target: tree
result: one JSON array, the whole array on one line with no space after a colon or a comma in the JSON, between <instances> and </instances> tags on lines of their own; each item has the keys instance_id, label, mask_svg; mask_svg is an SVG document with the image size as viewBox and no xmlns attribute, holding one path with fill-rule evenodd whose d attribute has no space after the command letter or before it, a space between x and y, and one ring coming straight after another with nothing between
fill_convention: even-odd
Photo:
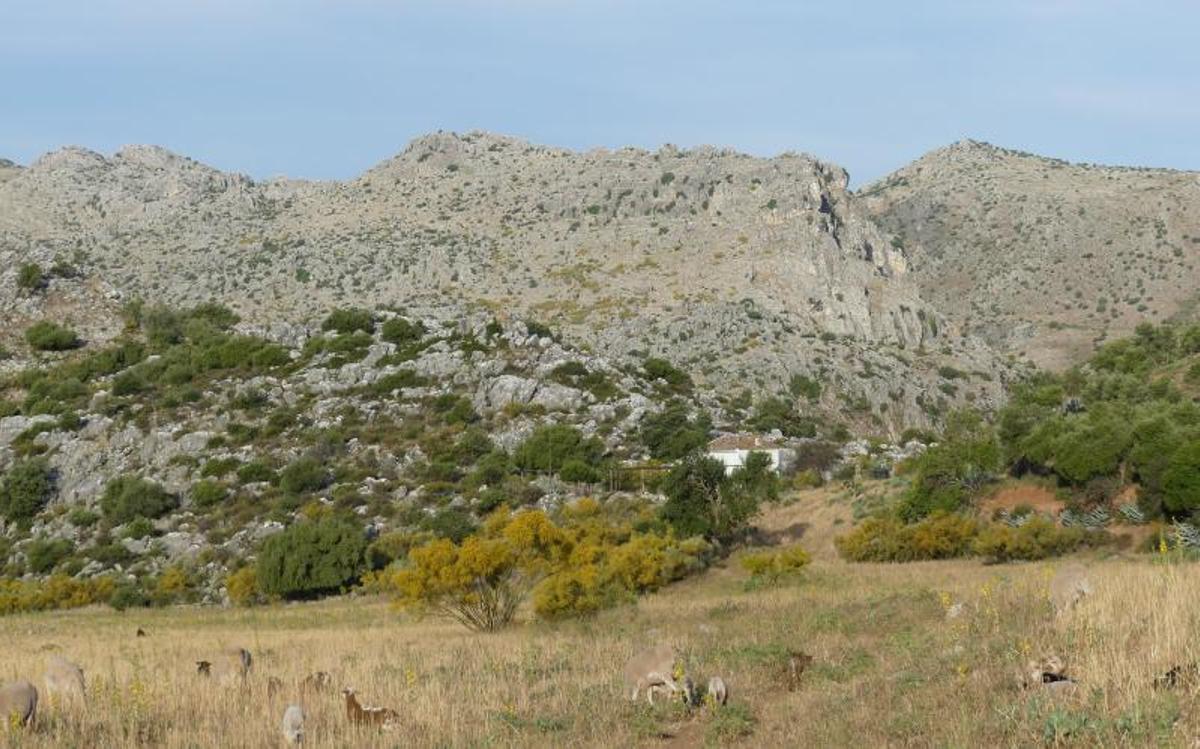
<instances>
[{"instance_id":1,"label":"tree","mask_svg":"<svg viewBox=\"0 0 1200 749\"><path fill-rule=\"evenodd\" d=\"M345 519L327 518L322 520L297 524L266 539L259 553L256 569L259 590L266 594L290 599L307 598L329 593L334 593L356 581L366 568L366 553L367 543L362 529Z\"/></svg>"},{"instance_id":2,"label":"tree","mask_svg":"<svg viewBox=\"0 0 1200 749\"><path fill-rule=\"evenodd\" d=\"M680 399L671 400L659 413L648 413L643 416L640 425L640 436L652 457L664 460L677 460L707 444L712 427L711 419L707 412L701 409L692 417L688 404Z\"/></svg>"},{"instance_id":3,"label":"tree","mask_svg":"<svg viewBox=\"0 0 1200 749\"><path fill-rule=\"evenodd\" d=\"M1192 512L1200 507L1200 440L1193 440L1177 449L1168 464L1163 476L1163 505L1170 513L1179 514Z\"/></svg>"},{"instance_id":4,"label":"tree","mask_svg":"<svg viewBox=\"0 0 1200 749\"><path fill-rule=\"evenodd\" d=\"M457 544L449 539L438 539L408 552L407 565L391 573L387 585L398 593L401 602L434 615L455 621L472 630L486 632L496 631L510 624L521 603L554 559L561 559L567 538L543 513L530 511L515 516L497 515L480 534L469 536Z\"/></svg>"},{"instance_id":5,"label":"tree","mask_svg":"<svg viewBox=\"0 0 1200 749\"><path fill-rule=\"evenodd\" d=\"M763 497L761 478L757 475L761 468L757 459L748 471L743 467L727 478L722 462L697 454L687 458L673 469L663 481L663 490L668 498L661 511L663 519L682 537L699 535L711 539L721 540L730 538L743 529L756 512Z\"/></svg>"},{"instance_id":6,"label":"tree","mask_svg":"<svg viewBox=\"0 0 1200 749\"><path fill-rule=\"evenodd\" d=\"M916 459L913 484L901 503L899 512L906 522L915 522L936 511L952 512L958 510L992 479L1000 459L1000 451L992 429L976 411L960 411L949 415L942 441Z\"/></svg>"},{"instance_id":7,"label":"tree","mask_svg":"<svg viewBox=\"0 0 1200 749\"><path fill-rule=\"evenodd\" d=\"M30 519L37 515L45 506L53 490L53 484L49 467L43 459L31 459L15 463L0 481L0 515L11 521Z\"/></svg>"}]
</instances>

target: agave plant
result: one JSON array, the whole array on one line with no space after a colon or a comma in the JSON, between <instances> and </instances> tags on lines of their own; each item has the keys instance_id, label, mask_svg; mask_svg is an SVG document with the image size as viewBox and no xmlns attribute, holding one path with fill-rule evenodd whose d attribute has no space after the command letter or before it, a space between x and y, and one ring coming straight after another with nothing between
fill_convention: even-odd
<instances>
[{"instance_id":1,"label":"agave plant","mask_svg":"<svg viewBox=\"0 0 1200 749\"><path fill-rule=\"evenodd\" d=\"M1123 517L1126 522L1133 524L1143 524L1147 521L1144 513L1136 504L1128 503L1120 506L1118 509L1119 514Z\"/></svg>"},{"instance_id":2,"label":"agave plant","mask_svg":"<svg viewBox=\"0 0 1200 749\"><path fill-rule=\"evenodd\" d=\"M1177 546L1195 549L1200 547L1200 529L1193 525L1180 521L1176 521L1173 525L1173 534L1175 542Z\"/></svg>"}]
</instances>

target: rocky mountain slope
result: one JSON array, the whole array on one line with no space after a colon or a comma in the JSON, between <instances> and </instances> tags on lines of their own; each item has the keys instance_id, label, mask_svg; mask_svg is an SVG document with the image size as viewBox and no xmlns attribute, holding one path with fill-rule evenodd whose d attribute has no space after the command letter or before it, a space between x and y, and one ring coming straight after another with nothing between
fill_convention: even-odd
<instances>
[{"instance_id":1,"label":"rocky mountain slope","mask_svg":"<svg viewBox=\"0 0 1200 749\"><path fill-rule=\"evenodd\" d=\"M856 194L860 207L896 238L895 244L912 258L913 270L909 275L927 301L967 333L979 335L1002 351L1026 357L1040 365L1057 368L1084 360L1099 342L1128 334L1139 322L1195 317L1200 306L1200 174L1157 169L1121 168L1069 163L965 140L933 152Z\"/></svg>"},{"instance_id":2,"label":"rocky mountain slope","mask_svg":"<svg viewBox=\"0 0 1200 749\"><path fill-rule=\"evenodd\" d=\"M487 134L434 134L413 141L403 152L350 182L252 181L152 147L128 147L109 157L72 147L49 154L27 167L0 167L0 313L8 323L2 344L21 354L20 330L38 318L66 319L93 342L116 335L120 303L136 297L183 306L214 298L280 336L302 336L335 305L399 305L488 311L502 320L537 320L562 331L568 340L620 361L661 355L688 371L704 389L731 395L743 388L774 394L796 375L825 383L827 396L810 407L886 432L926 423L957 402L995 403L1009 370L990 350L965 336L922 297L910 277L906 253L882 234L847 191L844 170L797 154L764 159L714 149L570 152ZM30 261L71 266L40 295L22 295L15 286L18 265Z\"/></svg>"}]
</instances>

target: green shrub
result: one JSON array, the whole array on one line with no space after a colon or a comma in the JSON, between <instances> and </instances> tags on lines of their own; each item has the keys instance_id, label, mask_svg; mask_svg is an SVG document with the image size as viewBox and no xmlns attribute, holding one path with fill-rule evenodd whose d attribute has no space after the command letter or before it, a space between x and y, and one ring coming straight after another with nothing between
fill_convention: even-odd
<instances>
[{"instance_id":1,"label":"green shrub","mask_svg":"<svg viewBox=\"0 0 1200 749\"><path fill-rule=\"evenodd\" d=\"M646 359L643 364L643 373L649 380L664 380L669 390L680 393L690 393L694 385L689 375L677 368L665 359L652 357Z\"/></svg>"},{"instance_id":2,"label":"green shrub","mask_svg":"<svg viewBox=\"0 0 1200 749\"><path fill-rule=\"evenodd\" d=\"M601 480L601 473L595 468L582 460L576 459L572 459L565 462L559 472L559 477L564 481L574 483L595 483Z\"/></svg>"},{"instance_id":3,"label":"green shrub","mask_svg":"<svg viewBox=\"0 0 1200 749\"><path fill-rule=\"evenodd\" d=\"M419 321L415 323L399 317L394 317L384 322L381 331L382 340L402 347L421 340L425 333L424 326Z\"/></svg>"},{"instance_id":4,"label":"green shrub","mask_svg":"<svg viewBox=\"0 0 1200 749\"><path fill-rule=\"evenodd\" d=\"M117 611L124 611L131 608L142 608L149 607L151 603L151 597L135 582L125 582L116 586L108 600L108 604Z\"/></svg>"},{"instance_id":5,"label":"green shrub","mask_svg":"<svg viewBox=\"0 0 1200 749\"><path fill-rule=\"evenodd\" d=\"M176 499L155 483L133 475L125 475L112 480L107 484L100 501L100 505L105 517L115 524L123 524L138 518L157 519L178 506Z\"/></svg>"},{"instance_id":6,"label":"green shrub","mask_svg":"<svg viewBox=\"0 0 1200 749\"><path fill-rule=\"evenodd\" d=\"M0 480L0 515L10 521L30 520L44 508L53 491L52 475L46 462L41 459L27 459L13 464Z\"/></svg>"},{"instance_id":7,"label":"green shrub","mask_svg":"<svg viewBox=\"0 0 1200 749\"><path fill-rule=\"evenodd\" d=\"M585 438L577 428L563 424L541 425L514 451L513 462L519 468L525 470L558 472L569 462L576 461L591 465L599 464L604 452L603 444L596 438Z\"/></svg>"},{"instance_id":8,"label":"green shrub","mask_svg":"<svg viewBox=\"0 0 1200 749\"><path fill-rule=\"evenodd\" d=\"M43 320L32 325L25 332L25 338L27 342L33 349L41 351L62 351L77 348L82 344L73 330L50 321Z\"/></svg>"},{"instance_id":9,"label":"green shrub","mask_svg":"<svg viewBox=\"0 0 1200 749\"><path fill-rule=\"evenodd\" d=\"M320 490L329 485L331 478L326 468L316 459L309 457L305 457L296 460L284 468L279 474L279 485L285 491L292 494L301 494Z\"/></svg>"},{"instance_id":10,"label":"green shrub","mask_svg":"<svg viewBox=\"0 0 1200 749\"><path fill-rule=\"evenodd\" d=\"M52 571L58 564L69 556L74 547L73 543L65 539L35 539L27 544L25 548L29 571L35 574L46 574Z\"/></svg>"},{"instance_id":11,"label":"green shrub","mask_svg":"<svg viewBox=\"0 0 1200 749\"><path fill-rule=\"evenodd\" d=\"M1014 560L1039 560L1072 552L1083 546L1103 538L1102 534L1075 527L1063 528L1046 518L1037 515L1018 527L1012 527L1006 524L994 524L983 529L973 543L973 552L995 562L1004 562Z\"/></svg>"},{"instance_id":12,"label":"green shrub","mask_svg":"<svg viewBox=\"0 0 1200 749\"><path fill-rule=\"evenodd\" d=\"M224 501L228 495L228 491L225 486L218 482L208 479L204 479L192 485L191 494L191 499L196 506L202 508L212 507Z\"/></svg>"},{"instance_id":13,"label":"green shrub","mask_svg":"<svg viewBox=\"0 0 1200 749\"><path fill-rule=\"evenodd\" d=\"M373 313L368 310L359 308L335 309L323 322L321 327L323 331L334 331L341 334L349 334L358 331L369 334L374 331L375 321Z\"/></svg>"},{"instance_id":14,"label":"green shrub","mask_svg":"<svg viewBox=\"0 0 1200 749\"><path fill-rule=\"evenodd\" d=\"M205 478L221 478L238 469L242 464L237 458L229 457L227 458L216 458L207 460L204 464L201 469L200 475Z\"/></svg>"},{"instance_id":15,"label":"green shrub","mask_svg":"<svg viewBox=\"0 0 1200 749\"><path fill-rule=\"evenodd\" d=\"M972 549L972 543L978 531L978 522L965 516L951 513L935 513L917 523L907 525L898 518L889 516L870 517L846 534L835 538L835 545L841 556L849 561L862 562L902 562L960 557L968 555Z\"/></svg>"},{"instance_id":16,"label":"green shrub","mask_svg":"<svg viewBox=\"0 0 1200 749\"><path fill-rule=\"evenodd\" d=\"M278 478L276 472L269 466L264 463L257 461L252 461L240 467L237 471L237 476L239 481L244 484L263 482L269 482L274 483Z\"/></svg>"},{"instance_id":17,"label":"green shrub","mask_svg":"<svg viewBox=\"0 0 1200 749\"><path fill-rule=\"evenodd\" d=\"M821 383L804 375L796 374L790 378L788 386L789 393L796 398L803 397L812 402L819 400L822 392L822 387Z\"/></svg>"},{"instance_id":18,"label":"green shrub","mask_svg":"<svg viewBox=\"0 0 1200 749\"><path fill-rule=\"evenodd\" d=\"M755 579L770 582L775 582L785 577L792 576L799 572L810 563L811 558L798 543L776 550L747 554L741 558L741 566Z\"/></svg>"},{"instance_id":19,"label":"green shrub","mask_svg":"<svg viewBox=\"0 0 1200 749\"><path fill-rule=\"evenodd\" d=\"M68 521L73 525L80 528L89 528L95 525L100 519L100 514L86 508L79 507L72 510L68 515Z\"/></svg>"},{"instance_id":20,"label":"green shrub","mask_svg":"<svg viewBox=\"0 0 1200 749\"><path fill-rule=\"evenodd\" d=\"M428 384L428 379L409 369L401 369L379 379L369 387L370 391L377 396L384 396L389 395L394 391L408 388L421 387Z\"/></svg>"},{"instance_id":21,"label":"green shrub","mask_svg":"<svg viewBox=\"0 0 1200 749\"><path fill-rule=\"evenodd\" d=\"M144 517L138 517L126 524L123 530L122 537L130 539L139 539L159 535L153 524L153 522Z\"/></svg>"},{"instance_id":22,"label":"green shrub","mask_svg":"<svg viewBox=\"0 0 1200 749\"><path fill-rule=\"evenodd\" d=\"M18 271L17 281L17 285L20 290L27 293L36 291L42 289L46 284L46 278L41 266L36 263L31 262L21 265Z\"/></svg>"},{"instance_id":23,"label":"green shrub","mask_svg":"<svg viewBox=\"0 0 1200 749\"><path fill-rule=\"evenodd\" d=\"M760 432L769 432L776 430L789 437L816 437L817 425L812 419L801 416L792 402L780 397L763 398L755 404L754 412L748 424L752 430Z\"/></svg>"},{"instance_id":24,"label":"green shrub","mask_svg":"<svg viewBox=\"0 0 1200 749\"><path fill-rule=\"evenodd\" d=\"M475 521L469 513L457 509L445 508L430 516L422 524L423 528L440 538L446 538L457 544L473 533L476 527Z\"/></svg>"},{"instance_id":25,"label":"green shrub","mask_svg":"<svg viewBox=\"0 0 1200 749\"><path fill-rule=\"evenodd\" d=\"M300 523L266 539L258 555L257 566L258 587L266 594L290 599L305 598L336 592L354 583L366 569L365 556L367 545L362 529L345 520L325 519L320 521Z\"/></svg>"}]
</instances>

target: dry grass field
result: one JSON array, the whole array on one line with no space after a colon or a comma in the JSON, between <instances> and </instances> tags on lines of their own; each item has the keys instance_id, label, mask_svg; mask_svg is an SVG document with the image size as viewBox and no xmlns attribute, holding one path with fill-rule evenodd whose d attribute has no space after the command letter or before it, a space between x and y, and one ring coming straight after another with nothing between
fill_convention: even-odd
<instances>
[{"instance_id":1,"label":"dry grass field","mask_svg":"<svg viewBox=\"0 0 1200 749\"><path fill-rule=\"evenodd\" d=\"M117 613L96 609L0 619L0 682L23 676L40 684L45 657L55 652L81 663L88 673L90 697L86 707L42 704L35 730L0 733L7 745L25 747L280 747L279 720L300 679L317 669L331 672L336 686L353 685L364 702L396 708L404 726L392 734L350 728L337 693L307 697L307 744L320 747L463 746L939 746L1192 746L1200 734L1196 683L1156 690L1154 677L1200 658L1200 576L1193 565L1143 557L1089 559L1095 592L1067 616L1055 617L1046 593L1055 564L986 566L974 561L849 566L826 553L831 535L846 527L824 493L816 491L762 521L765 530L799 536L818 553L802 579L755 590L735 561L639 602L581 622L520 625L498 635L474 635L446 622L414 620L378 599L361 598L251 609L188 608ZM674 642L697 681L719 673L731 687L729 706L688 713L680 704L631 704L621 690L620 667L633 651L657 639ZM244 689L227 689L197 676L194 663L232 645L254 653L254 672ZM1020 689L1016 676L1027 659L1057 653L1079 685L1072 695L1056 696L1044 687ZM788 651L804 651L815 659L791 692L783 676ZM270 699L265 682L273 675L285 683L282 695ZM962 614L946 615L959 602Z\"/></svg>"}]
</instances>

